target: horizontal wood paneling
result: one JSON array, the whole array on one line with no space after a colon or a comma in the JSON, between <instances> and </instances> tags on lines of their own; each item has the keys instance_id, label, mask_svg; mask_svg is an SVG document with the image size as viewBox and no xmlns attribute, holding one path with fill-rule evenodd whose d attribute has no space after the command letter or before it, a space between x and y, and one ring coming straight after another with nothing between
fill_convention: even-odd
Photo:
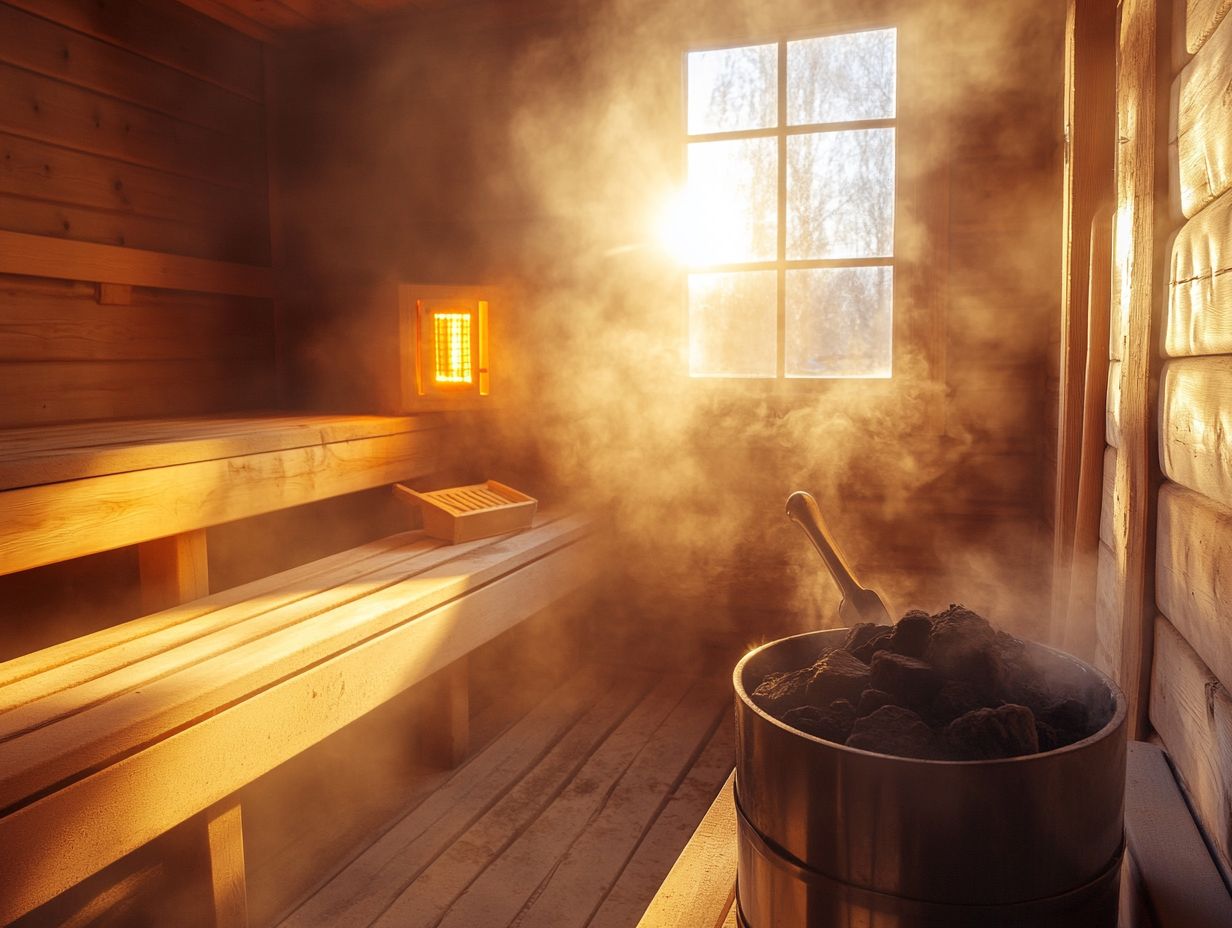
<instances>
[{"instance_id":1,"label":"horizontal wood paneling","mask_svg":"<svg viewBox=\"0 0 1232 928\"><path fill-rule=\"evenodd\" d=\"M1185 0L1185 28L1186 50L1192 54L1197 52L1214 31L1232 7L1232 0Z\"/></svg>"},{"instance_id":2,"label":"horizontal wood paneling","mask_svg":"<svg viewBox=\"0 0 1232 928\"><path fill-rule=\"evenodd\" d=\"M1164 327L1164 352L1172 357L1232 353L1232 194L1225 194L1202 210L1180 230L1173 243L1167 318Z\"/></svg>"},{"instance_id":3,"label":"horizontal wood paneling","mask_svg":"<svg viewBox=\"0 0 1232 928\"><path fill-rule=\"evenodd\" d=\"M1177 163L1180 205L1185 216L1192 217L1204 205L1232 186L1232 96L1227 91L1227 75L1232 72L1232 21L1225 18L1206 43L1177 77L1177 88L1174 95L1177 111L1172 122L1176 133Z\"/></svg>"},{"instance_id":4,"label":"horizontal wood paneling","mask_svg":"<svg viewBox=\"0 0 1232 928\"><path fill-rule=\"evenodd\" d=\"M251 359L260 367L273 350L273 318L269 304L258 300L167 291L135 290L130 305L99 305L94 285L77 282L0 276L0 361L136 361L239 358Z\"/></svg>"},{"instance_id":5,"label":"horizontal wood paneling","mask_svg":"<svg viewBox=\"0 0 1232 928\"><path fill-rule=\"evenodd\" d=\"M44 75L238 138L257 141L263 133L263 112L260 103L150 59L5 4L0 4L0 60Z\"/></svg>"},{"instance_id":6,"label":"horizontal wood paneling","mask_svg":"<svg viewBox=\"0 0 1232 928\"><path fill-rule=\"evenodd\" d=\"M195 258L92 243L71 241L0 231L0 273L36 276L57 279L89 281L264 298L273 297L273 273L269 268L243 264L216 262Z\"/></svg>"},{"instance_id":7,"label":"horizontal wood paneling","mask_svg":"<svg viewBox=\"0 0 1232 928\"><path fill-rule=\"evenodd\" d=\"M253 373L256 359L215 359L166 361L138 361L0 362L0 395L4 395L3 426L26 426L79 419L145 417L200 414L219 411L269 408L276 391L272 371L265 367Z\"/></svg>"},{"instance_id":8,"label":"horizontal wood paneling","mask_svg":"<svg viewBox=\"0 0 1232 928\"><path fill-rule=\"evenodd\" d=\"M171 0L6 0L9 4L137 54L206 80L256 101L262 99L263 73L260 44Z\"/></svg>"},{"instance_id":9,"label":"horizontal wood paneling","mask_svg":"<svg viewBox=\"0 0 1232 928\"><path fill-rule=\"evenodd\" d=\"M34 0L0 3L0 230L141 248L191 256L263 264L270 261L262 46L170 0Z\"/></svg>"},{"instance_id":10,"label":"horizontal wood paneling","mask_svg":"<svg viewBox=\"0 0 1232 928\"><path fill-rule=\"evenodd\" d=\"M1166 618L1160 617L1155 622L1155 641L1151 685L1150 718L1185 785L1195 811L1213 842L1226 873L1232 863L1232 698L1184 638Z\"/></svg>"},{"instance_id":11,"label":"horizontal wood paneling","mask_svg":"<svg viewBox=\"0 0 1232 928\"><path fill-rule=\"evenodd\" d=\"M1214 503L1198 494L1166 482L1159 495L1156 573L1156 596L1159 607L1212 671L1226 687L1232 683L1232 510Z\"/></svg>"},{"instance_id":12,"label":"horizontal wood paneling","mask_svg":"<svg viewBox=\"0 0 1232 928\"><path fill-rule=\"evenodd\" d=\"M0 62L0 127L8 133L185 176L252 188L262 185L264 176L264 153L261 136L251 137L238 144L232 136L128 103Z\"/></svg>"},{"instance_id":13,"label":"horizontal wood paneling","mask_svg":"<svg viewBox=\"0 0 1232 928\"><path fill-rule=\"evenodd\" d=\"M1160 456L1162 470L1168 478L1223 504L1232 506L1232 399L1232 357L1216 357L1174 360L1164 366L1160 388Z\"/></svg>"}]
</instances>

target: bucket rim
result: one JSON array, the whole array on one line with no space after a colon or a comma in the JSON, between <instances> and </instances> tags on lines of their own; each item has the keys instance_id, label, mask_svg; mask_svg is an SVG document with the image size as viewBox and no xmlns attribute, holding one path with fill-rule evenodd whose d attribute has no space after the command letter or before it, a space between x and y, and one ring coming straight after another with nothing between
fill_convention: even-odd
<instances>
[{"instance_id":1,"label":"bucket rim","mask_svg":"<svg viewBox=\"0 0 1232 928\"><path fill-rule=\"evenodd\" d=\"M1082 740L1048 751L1008 758L965 760L949 760L905 757L851 747L811 735L781 721L765 711L753 701L743 682L744 669L758 655L788 642L826 635L832 636L850 630L845 627L810 631L769 641L747 652L736 664L732 673L733 689L744 707L769 724L804 741L830 750L912 766L924 765L946 767L997 766L1014 764L1041 763L1064 754L1077 752L1114 734L1124 726L1128 711L1127 699L1119 686L1102 671L1069 653L1028 639L1018 639L1031 648L1039 649L1077 666L1107 686L1115 705L1111 718L1104 726Z\"/></svg>"}]
</instances>

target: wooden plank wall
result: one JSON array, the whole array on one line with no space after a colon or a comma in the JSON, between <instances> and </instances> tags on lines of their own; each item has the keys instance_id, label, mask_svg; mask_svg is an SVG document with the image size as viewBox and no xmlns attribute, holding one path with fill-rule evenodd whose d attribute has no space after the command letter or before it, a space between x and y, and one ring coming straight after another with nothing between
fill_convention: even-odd
<instances>
[{"instance_id":1,"label":"wooden plank wall","mask_svg":"<svg viewBox=\"0 0 1232 928\"><path fill-rule=\"evenodd\" d=\"M262 46L170 0L137 0L108 4L85 0L12 0L0 3L0 230L254 265L269 265ZM144 288L99 288L89 280L70 281L5 273L0 282L0 428L83 419L201 413L273 406L273 309L269 300Z\"/></svg>"},{"instance_id":2,"label":"wooden plank wall","mask_svg":"<svg viewBox=\"0 0 1232 928\"><path fill-rule=\"evenodd\" d=\"M1154 588L1159 614L1154 623L1154 657L1151 675L1149 715L1190 794L1190 799L1215 848L1226 875L1232 872L1232 685L1232 453L1232 329L1227 274L1232 265L1232 103L1225 90L1232 53L1232 18L1224 17L1231 3L1211 0L1188 0L1184 5L1183 33L1186 39L1173 63L1170 141L1176 148L1168 214L1187 219L1172 243L1159 346L1163 356L1158 409L1159 458L1165 480L1159 493Z\"/></svg>"}]
</instances>

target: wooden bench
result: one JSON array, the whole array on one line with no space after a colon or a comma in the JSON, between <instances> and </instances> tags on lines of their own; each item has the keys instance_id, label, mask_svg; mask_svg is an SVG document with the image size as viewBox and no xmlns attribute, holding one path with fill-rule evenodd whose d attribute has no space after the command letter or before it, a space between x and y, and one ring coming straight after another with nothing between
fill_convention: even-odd
<instances>
[{"instance_id":1,"label":"wooden bench","mask_svg":"<svg viewBox=\"0 0 1232 928\"><path fill-rule=\"evenodd\" d=\"M195 599L0 665L0 848L0 925L21 916L182 822L202 814L208 843L216 921L228 925L246 924L240 809L230 797L236 790L417 683L444 671L446 747L455 757L466 749L466 654L589 581L595 572L591 521L546 512L522 533L451 546L414 532L400 534L235 588ZM142 576L174 601L204 586L204 546L182 541L212 524L407 478L435 467L434 420L374 417L298 417L270 419L193 420L32 430L0 440L0 562L10 572L127 543L156 546L142 553Z\"/></svg>"},{"instance_id":2,"label":"wooden bench","mask_svg":"<svg viewBox=\"0 0 1232 928\"><path fill-rule=\"evenodd\" d=\"M1192 818L1163 750L1149 744L1131 741L1128 754L1125 816L1127 859L1122 881L1121 928L1225 928L1232 923L1232 899ZM736 814L733 774L724 786L638 924L638 928L736 928L738 920L735 898L737 859Z\"/></svg>"}]
</instances>

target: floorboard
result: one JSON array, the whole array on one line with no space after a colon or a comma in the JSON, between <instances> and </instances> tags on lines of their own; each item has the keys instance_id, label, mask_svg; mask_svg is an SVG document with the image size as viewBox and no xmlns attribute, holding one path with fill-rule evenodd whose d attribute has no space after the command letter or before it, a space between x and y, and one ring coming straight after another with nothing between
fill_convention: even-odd
<instances>
[{"instance_id":1,"label":"floorboard","mask_svg":"<svg viewBox=\"0 0 1232 928\"><path fill-rule=\"evenodd\" d=\"M310 928L328 925L343 928L614 928L633 927L731 770L733 757L730 687L723 677L630 673L590 665L529 705L449 776L440 776L412 800L281 922L282 928Z\"/></svg>"}]
</instances>

